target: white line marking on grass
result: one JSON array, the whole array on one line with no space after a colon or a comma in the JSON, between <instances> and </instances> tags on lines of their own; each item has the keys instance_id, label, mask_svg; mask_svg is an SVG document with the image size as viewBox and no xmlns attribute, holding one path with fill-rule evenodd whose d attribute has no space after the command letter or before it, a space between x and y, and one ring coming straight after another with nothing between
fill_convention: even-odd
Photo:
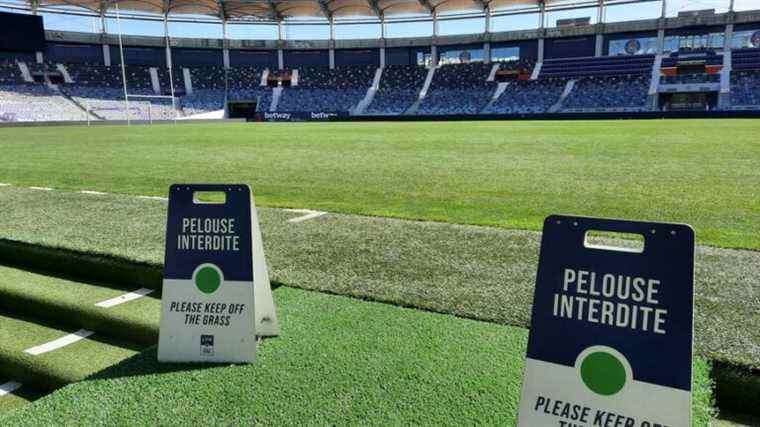
<instances>
[{"instance_id":1,"label":"white line marking on grass","mask_svg":"<svg viewBox=\"0 0 760 427\"><path fill-rule=\"evenodd\" d=\"M121 295L117 297L102 301L95 304L96 306L104 308L109 308L124 303L135 300L149 294L153 292L153 289L141 288L138 290Z\"/></svg>"},{"instance_id":2,"label":"white line marking on grass","mask_svg":"<svg viewBox=\"0 0 760 427\"><path fill-rule=\"evenodd\" d=\"M88 337L95 332L83 329L81 329L73 333L41 345L24 350L24 352L35 356L49 352L69 345Z\"/></svg>"},{"instance_id":3,"label":"white line marking on grass","mask_svg":"<svg viewBox=\"0 0 760 427\"><path fill-rule=\"evenodd\" d=\"M0 397L13 392L14 391L20 388L22 385L21 383L13 381L10 381L3 384L0 384Z\"/></svg>"},{"instance_id":4,"label":"white line marking on grass","mask_svg":"<svg viewBox=\"0 0 760 427\"><path fill-rule=\"evenodd\" d=\"M0 187L12 186L10 185L12 184L6 183L0 183Z\"/></svg>"},{"instance_id":5,"label":"white line marking on grass","mask_svg":"<svg viewBox=\"0 0 760 427\"><path fill-rule=\"evenodd\" d=\"M88 190L82 190L78 192L82 194L97 195L105 195L108 193L103 192Z\"/></svg>"},{"instance_id":6,"label":"white line marking on grass","mask_svg":"<svg viewBox=\"0 0 760 427\"><path fill-rule=\"evenodd\" d=\"M168 198L159 196L145 196L139 195L141 196L136 196L137 198L151 200L155 200L168 201Z\"/></svg>"},{"instance_id":7,"label":"white line marking on grass","mask_svg":"<svg viewBox=\"0 0 760 427\"><path fill-rule=\"evenodd\" d=\"M52 188L46 187L42 187L30 186L29 189L36 190L47 191L51 191L54 189Z\"/></svg>"},{"instance_id":8,"label":"white line marking on grass","mask_svg":"<svg viewBox=\"0 0 760 427\"><path fill-rule=\"evenodd\" d=\"M297 223L312 219L324 215L328 212L310 210L308 209L284 209L289 212L300 213L306 214L299 217L293 218L288 220L289 223Z\"/></svg>"}]
</instances>

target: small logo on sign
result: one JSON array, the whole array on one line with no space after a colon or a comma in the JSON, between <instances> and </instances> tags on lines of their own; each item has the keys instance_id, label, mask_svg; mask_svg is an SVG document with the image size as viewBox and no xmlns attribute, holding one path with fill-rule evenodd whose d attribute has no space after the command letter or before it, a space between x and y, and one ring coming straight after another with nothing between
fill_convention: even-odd
<instances>
[{"instance_id":1,"label":"small logo on sign","mask_svg":"<svg viewBox=\"0 0 760 427\"><path fill-rule=\"evenodd\" d=\"M201 356L214 356L214 335L201 335L200 340L200 350Z\"/></svg>"}]
</instances>

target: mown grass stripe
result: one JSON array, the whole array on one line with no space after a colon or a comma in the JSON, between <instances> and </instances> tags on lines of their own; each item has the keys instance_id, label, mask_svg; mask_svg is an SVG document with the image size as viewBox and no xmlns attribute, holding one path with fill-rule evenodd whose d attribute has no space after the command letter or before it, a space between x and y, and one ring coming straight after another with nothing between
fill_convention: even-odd
<instances>
[{"instance_id":1,"label":"mown grass stripe","mask_svg":"<svg viewBox=\"0 0 760 427\"><path fill-rule=\"evenodd\" d=\"M150 294L126 304L117 305L107 309L96 306L97 303L123 296L128 289L121 288L116 284L104 285L100 281L90 282L73 281L69 278L49 277L38 273L0 266L0 310L44 320L73 329L83 328L95 331L100 335L106 335L148 345L155 344L157 337L157 325L160 309L159 299L151 297L159 292ZM72 257L67 262L65 256L54 259L90 272L104 267L92 266L87 262L80 262L80 258ZM123 266L114 270L123 272L129 270Z\"/></svg>"},{"instance_id":2,"label":"mown grass stripe","mask_svg":"<svg viewBox=\"0 0 760 427\"><path fill-rule=\"evenodd\" d=\"M71 329L58 326L42 319L35 319L19 314L9 315L4 309L0 314L0 377L12 379L40 392L54 390L72 382L79 381L92 374L134 355L144 347L104 336L92 335L87 339L80 340L76 344L35 356L23 351L27 349L36 346L41 342L54 340L69 333Z\"/></svg>"},{"instance_id":3,"label":"mown grass stripe","mask_svg":"<svg viewBox=\"0 0 760 427\"><path fill-rule=\"evenodd\" d=\"M346 123L256 124L256 143L250 141L251 125L226 123L124 128L36 127L2 129L0 149L8 161L0 173L0 180L21 185L44 185L71 190L97 188L116 193L164 196L176 177L195 182L246 182L253 186L258 206L306 208L334 212L395 217L540 230L544 217L556 213L688 223L695 227L698 243L724 247L760 249L757 183L760 178L759 120L695 120L637 121L601 120L597 121L510 121L427 123Z\"/></svg>"},{"instance_id":4,"label":"mown grass stripe","mask_svg":"<svg viewBox=\"0 0 760 427\"><path fill-rule=\"evenodd\" d=\"M95 332L83 329L81 329L75 332L46 343L24 350L25 353L35 356L54 351L75 343L92 335Z\"/></svg>"}]
</instances>

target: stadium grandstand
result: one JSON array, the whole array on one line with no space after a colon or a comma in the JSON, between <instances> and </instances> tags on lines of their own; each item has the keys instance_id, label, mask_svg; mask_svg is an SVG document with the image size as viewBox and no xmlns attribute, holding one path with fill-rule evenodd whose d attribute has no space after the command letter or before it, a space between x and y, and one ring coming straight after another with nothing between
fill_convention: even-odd
<instances>
[{"instance_id":1,"label":"stadium grandstand","mask_svg":"<svg viewBox=\"0 0 760 427\"><path fill-rule=\"evenodd\" d=\"M48 121L167 120L202 118L248 118L303 116L443 116L690 111L760 111L760 13L755 2L728 0L708 10L672 10L677 0L545 0L322 0L306 1L174 0L165 2L54 0L23 2L6 0L0 4L8 37L0 46L0 122ZM100 25L88 32L52 29L41 21L61 15ZM121 28L138 23L163 26L163 35L137 35ZM430 35L396 36L392 28L429 27ZM175 37L169 29L180 25L191 33L196 25L199 37ZM314 30L315 38L298 40L287 34L289 27L297 36L301 27ZM276 36L246 38L241 32L250 26L258 34L274 29ZM633 9L654 11L643 19L629 20ZM205 27L221 27L221 37L206 37ZM441 31L453 25L461 34Z\"/></svg>"}]
</instances>

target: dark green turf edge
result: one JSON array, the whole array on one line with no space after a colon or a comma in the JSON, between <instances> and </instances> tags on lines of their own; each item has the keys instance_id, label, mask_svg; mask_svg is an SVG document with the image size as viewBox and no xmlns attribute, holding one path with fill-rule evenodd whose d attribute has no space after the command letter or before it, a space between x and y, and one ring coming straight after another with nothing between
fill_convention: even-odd
<instances>
[{"instance_id":1,"label":"dark green turf edge","mask_svg":"<svg viewBox=\"0 0 760 427\"><path fill-rule=\"evenodd\" d=\"M52 247L0 238L0 264L12 265L34 270L40 270L69 276L81 280L102 281L127 288L137 285L151 289L160 290L163 277L163 267L158 265L130 261L108 254L90 254L59 247Z\"/></svg>"},{"instance_id":2,"label":"dark green turf edge","mask_svg":"<svg viewBox=\"0 0 760 427\"><path fill-rule=\"evenodd\" d=\"M102 258L97 255L81 253L74 251L0 239L0 263L10 262L12 259L23 260L21 267L50 271L72 277L76 277L79 271L86 270L87 279L107 283L111 282L124 283L124 277L133 278L132 284L139 283L140 286L153 289L160 289L162 281L162 266L145 263L139 263L113 256ZM710 372L715 386L715 396L719 406L724 405L732 410L760 416L760 407L756 404L760 399L760 372L747 367L718 361L711 361L713 366ZM364 300L403 306L387 301L377 301L370 298L360 298ZM15 249L16 254L7 258L7 248ZM332 294L329 292L318 291L321 293ZM411 305L406 308L416 308ZM50 260L55 259L59 264ZM109 267L115 267L112 271Z\"/></svg>"},{"instance_id":3,"label":"dark green turf edge","mask_svg":"<svg viewBox=\"0 0 760 427\"><path fill-rule=\"evenodd\" d=\"M0 377L8 377L24 384L32 384L37 391L44 392L51 392L73 382L81 381L89 375L102 370L104 366L98 368L96 363L89 365L87 375L82 375L81 369L72 369L58 362L50 360L51 354L54 358L66 356L59 352L52 352L37 356L27 354L20 350L18 351L0 351ZM72 344L72 346L85 344L93 348L105 346L103 351L99 352L99 356L108 357L109 353L108 349L118 348L134 352L138 352L146 346L138 345L120 340L95 334L84 341ZM61 325L56 325L48 321L5 312L1 314L48 328L59 329ZM60 337L74 330L68 331L61 330ZM80 360L76 362L87 365L88 361ZM116 360L110 363L118 362L122 360Z\"/></svg>"},{"instance_id":4,"label":"dark green turf edge","mask_svg":"<svg viewBox=\"0 0 760 427\"><path fill-rule=\"evenodd\" d=\"M275 293L282 303L283 337L263 341L256 364L232 366L157 363L154 347L65 388L17 412L2 418L2 425L94 424L165 425L183 424L224 425L252 424L252 417L270 424L354 425L371 423L389 425L445 425L478 423L513 425L519 398L527 333L525 329L402 308L285 287ZM707 427L714 412L710 389L709 362L695 357L694 366L693 426ZM362 322L362 328L354 327L357 321Z\"/></svg>"},{"instance_id":5,"label":"dark green turf edge","mask_svg":"<svg viewBox=\"0 0 760 427\"><path fill-rule=\"evenodd\" d=\"M47 300L43 301L20 292L9 292L4 290L0 292L0 310L18 315L45 320L63 326L74 328L84 328L106 336L146 345L156 344L158 337L158 330L146 322L136 322L113 315L111 311L90 305L82 306Z\"/></svg>"},{"instance_id":6,"label":"dark green turf edge","mask_svg":"<svg viewBox=\"0 0 760 427\"><path fill-rule=\"evenodd\" d=\"M23 384L20 388L4 396L0 397L0 418L9 413L20 408L30 404L32 402L44 396L46 394L35 389L31 384ZM0 379L0 383L3 383L10 379L5 378Z\"/></svg>"}]
</instances>

